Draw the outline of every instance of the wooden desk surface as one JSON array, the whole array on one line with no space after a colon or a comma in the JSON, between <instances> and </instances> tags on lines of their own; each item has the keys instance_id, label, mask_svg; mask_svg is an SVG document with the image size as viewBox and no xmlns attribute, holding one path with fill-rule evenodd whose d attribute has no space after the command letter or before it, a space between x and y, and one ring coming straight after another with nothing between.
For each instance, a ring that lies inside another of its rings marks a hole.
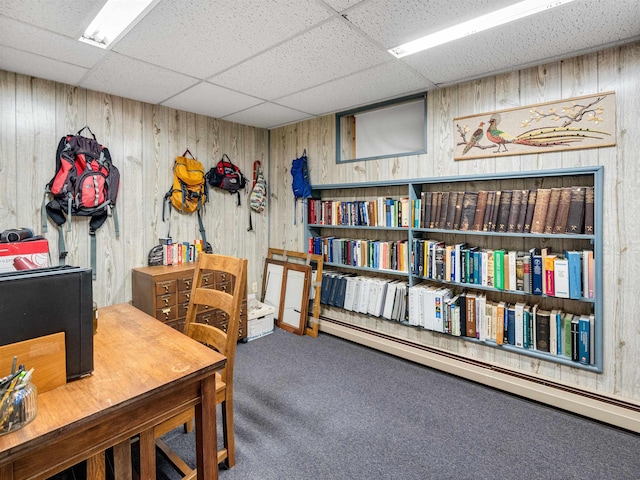
<instances>
[{"instance_id":1,"label":"wooden desk surface","mask_svg":"<svg viewBox=\"0 0 640 480\"><path fill-rule=\"evenodd\" d=\"M180 390L184 391L183 402L195 403L192 391L199 388L199 382L224 366L225 357L167 326L127 303L99 309L98 331L94 338L94 372L89 376L71 382L38 396L38 413L35 420L21 429L0 437L0 467L26 455L43 456L52 442L58 442L67 435L78 437L79 433L102 443L93 449L97 452L140 431L139 427L150 427L171 416L184 405L170 405L172 398L180 397ZM155 406L159 397L166 411L149 412L145 400L153 396ZM130 419L122 418L123 410L128 412ZM58 446L56 452L51 455L61 454ZM135 428L129 425L139 422Z\"/></svg>"}]
</instances>

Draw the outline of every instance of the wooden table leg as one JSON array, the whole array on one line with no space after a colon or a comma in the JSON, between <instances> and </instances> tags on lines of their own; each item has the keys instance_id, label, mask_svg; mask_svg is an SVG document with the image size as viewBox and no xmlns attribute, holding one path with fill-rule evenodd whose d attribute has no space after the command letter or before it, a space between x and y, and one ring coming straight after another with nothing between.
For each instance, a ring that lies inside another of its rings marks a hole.
<instances>
[{"instance_id":1,"label":"wooden table leg","mask_svg":"<svg viewBox=\"0 0 640 480\"><path fill-rule=\"evenodd\" d=\"M156 458L155 441L153 429L152 428L140 433L139 439L140 457L140 479L156 479Z\"/></svg>"},{"instance_id":2,"label":"wooden table leg","mask_svg":"<svg viewBox=\"0 0 640 480\"><path fill-rule=\"evenodd\" d=\"M132 470L131 447L131 441L128 439L113 446L114 466L114 477L119 480L132 480Z\"/></svg>"},{"instance_id":3,"label":"wooden table leg","mask_svg":"<svg viewBox=\"0 0 640 480\"><path fill-rule=\"evenodd\" d=\"M106 473L105 452L103 451L98 453L87 459L86 472L87 470L87 478L94 480L106 480Z\"/></svg>"},{"instance_id":4,"label":"wooden table leg","mask_svg":"<svg viewBox=\"0 0 640 480\"><path fill-rule=\"evenodd\" d=\"M215 375L211 375L202 380L201 385L201 403L196 405L195 412L196 449L197 463L197 478L200 480L218 480L217 447L216 413L215 396Z\"/></svg>"}]
</instances>

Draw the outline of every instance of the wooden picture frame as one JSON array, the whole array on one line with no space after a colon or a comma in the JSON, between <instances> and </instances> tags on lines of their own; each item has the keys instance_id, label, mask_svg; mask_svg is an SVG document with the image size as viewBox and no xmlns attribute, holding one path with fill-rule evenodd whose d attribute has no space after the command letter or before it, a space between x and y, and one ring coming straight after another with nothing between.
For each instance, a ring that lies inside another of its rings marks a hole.
<instances>
[{"instance_id":1,"label":"wooden picture frame","mask_svg":"<svg viewBox=\"0 0 640 480\"><path fill-rule=\"evenodd\" d=\"M314 288L313 309L309 319L309 325L306 326L305 334L314 338L318 338L320 308L321 290L323 267L323 256L321 255L275 248L268 248L268 258L273 260L276 256L283 259L284 262L303 262L307 265L311 265L312 271L316 272L315 280L312 278L313 284L310 286Z\"/></svg>"},{"instance_id":2,"label":"wooden picture frame","mask_svg":"<svg viewBox=\"0 0 640 480\"><path fill-rule=\"evenodd\" d=\"M285 263L278 319L277 324L281 329L300 335L304 335L308 313L309 293L309 287L311 279L311 266L289 263Z\"/></svg>"},{"instance_id":3,"label":"wooden picture frame","mask_svg":"<svg viewBox=\"0 0 640 480\"><path fill-rule=\"evenodd\" d=\"M264 266L262 292L262 302L275 308L275 316L277 320L279 317L279 310L281 302L283 280L284 278L285 262L272 259L265 259Z\"/></svg>"}]
</instances>

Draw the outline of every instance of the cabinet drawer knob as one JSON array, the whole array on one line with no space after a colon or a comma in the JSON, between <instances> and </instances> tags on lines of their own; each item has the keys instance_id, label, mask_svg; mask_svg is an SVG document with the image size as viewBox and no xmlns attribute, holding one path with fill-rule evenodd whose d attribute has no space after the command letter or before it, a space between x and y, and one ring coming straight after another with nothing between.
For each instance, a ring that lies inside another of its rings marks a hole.
<instances>
[{"instance_id":1,"label":"cabinet drawer knob","mask_svg":"<svg viewBox=\"0 0 640 480\"><path fill-rule=\"evenodd\" d=\"M170 308L166 308L162 310L162 312L165 316L166 319L168 319L170 315L171 310Z\"/></svg>"},{"instance_id":2,"label":"cabinet drawer knob","mask_svg":"<svg viewBox=\"0 0 640 480\"><path fill-rule=\"evenodd\" d=\"M183 283L185 283L185 287L188 289L192 288L191 287L191 281L189 280L187 280Z\"/></svg>"}]
</instances>

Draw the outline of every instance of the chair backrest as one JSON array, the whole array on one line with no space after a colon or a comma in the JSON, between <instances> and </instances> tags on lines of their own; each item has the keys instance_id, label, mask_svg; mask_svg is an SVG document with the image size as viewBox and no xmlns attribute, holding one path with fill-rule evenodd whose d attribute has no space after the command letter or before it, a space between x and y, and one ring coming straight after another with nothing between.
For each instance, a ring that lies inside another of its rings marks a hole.
<instances>
[{"instance_id":1,"label":"chair backrest","mask_svg":"<svg viewBox=\"0 0 640 480\"><path fill-rule=\"evenodd\" d=\"M246 288L247 274L247 260L229 256L201 253L198 258L195 268L191 294L186 316L186 320L184 333L194 339L215 349L227 358L226 366L221 373L223 381L231 388L233 376L233 368L240 321L241 306ZM233 287L231 292L213 289L210 284L207 289L202 287L203 276L213 271L225 273L233 277ZM222 310L226 314L228 321L226 333L222 330L214 326L198 322L197 316L206 309L209 313L212 309Z\"/></svg>"}]
</instances>

